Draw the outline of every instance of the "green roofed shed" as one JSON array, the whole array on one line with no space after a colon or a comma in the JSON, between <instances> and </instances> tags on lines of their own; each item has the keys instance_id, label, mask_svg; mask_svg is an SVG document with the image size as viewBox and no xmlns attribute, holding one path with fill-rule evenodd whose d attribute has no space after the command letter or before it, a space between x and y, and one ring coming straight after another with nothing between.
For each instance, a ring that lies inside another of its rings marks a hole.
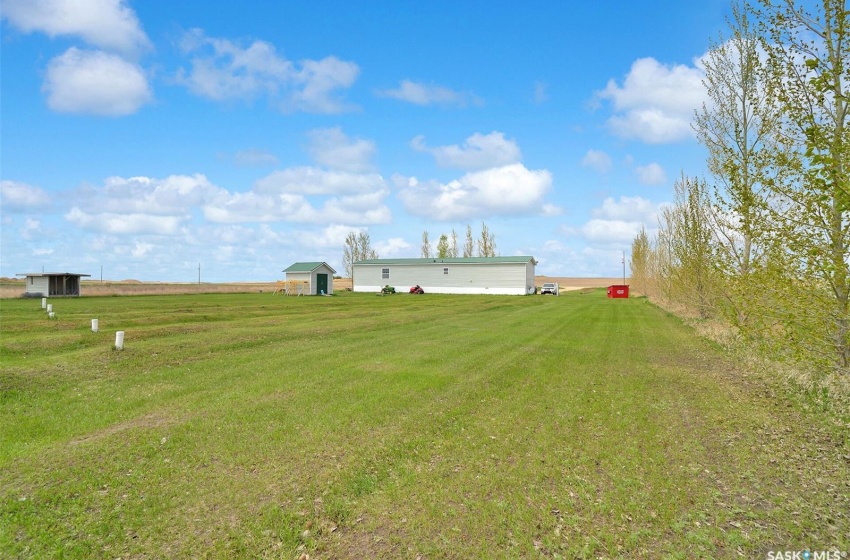
<instances>
[{"instance_id":1,"label":"green roofed shed","mask_svg":"<svg viewBox=\"0 0 850 560\"><path fill-rule=\"evenodd\" d=\"M308 293L311 295L331 295L333 292L333 277L336 271L325 262L296 262L282 271L286 274L286 281L295 281L306 282L308 285Z\"/></svg>"}]
</instances>

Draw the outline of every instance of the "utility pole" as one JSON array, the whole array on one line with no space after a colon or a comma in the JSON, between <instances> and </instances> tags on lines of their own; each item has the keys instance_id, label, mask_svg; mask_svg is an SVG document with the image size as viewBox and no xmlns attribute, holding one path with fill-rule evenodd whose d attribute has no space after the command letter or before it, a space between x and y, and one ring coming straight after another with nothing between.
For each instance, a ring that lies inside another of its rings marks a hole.
<instances>
[{"instance_id":1,"label":"utility pole","mask_svg":"<svg viewBox=\"0 0 850 560\"><path fill-rule=\"evenodd\" d=\"M625 255L623 250L622 255L623 275L623 285L626 285L626 274L625 259Z\"/></svg>"},{"instance_id":2,"label":"utility pole","mask_svg":"<svg viewBox=\"0 0 850 560\"><path fill-rule=\"evenodd\" d=\"M198 284L201 284L201 265L199 262L198 269Z\"/></svg>"}]
</instances>

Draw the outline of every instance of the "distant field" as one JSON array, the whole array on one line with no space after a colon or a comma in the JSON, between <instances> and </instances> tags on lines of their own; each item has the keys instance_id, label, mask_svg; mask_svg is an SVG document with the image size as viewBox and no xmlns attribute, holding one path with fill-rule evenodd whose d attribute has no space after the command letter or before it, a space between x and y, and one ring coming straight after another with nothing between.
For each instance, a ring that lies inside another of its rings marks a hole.
<instances>
[{"instance_id":1,"label":"distant field","mask_svg":"<svg viewBox=\"0 0 850 560\"><path fill-rule=\"evenodd\" d=\"M612 300L599 290L569 292L559 297L412 295L381 296L341 291L333 297L274 298L270 293L163 295L54 299L56 320L49 320L37 300L4 299L0 314L0 558L470 558L765 558L768 551L850 550L850 442L847 435L813 416L769 381L742 371L678 320L642 299ZM127 333L123 351L112 349L116 329ZM91 318L99 319L100 332L91 332Z\"/></svg>"},{"instance_id":2,"label":"distant field","mask_svg":"<svg viewBox=\"0 0 850 560\"><path fill-rule=\"evenodd\" d=\"M83 280L81 287L82 296L142 295L190 294L209 293L257 293L274 292L276 288L276 282L256 283L179 283L157 282L142 282L133 280L111 281L90 281ZM25 291L24 280L2 279L0 283L0 298L17 298L22 296Z\"/></svg>"},{"instance_id":3,"label":"distant field","mask_svg":"<svg viewBox=\"0 0 850 560\"><path fill-rule=\"evenodd\" d=\"M611 285L624 283L622 278L608 278L562 277L537 276L535 279L535 285L539 287L546 282L558 282L561 291L569 291L585 289L606 287ZM626 279L627 284L630 279Z\"/></svg>"}]
</instances>

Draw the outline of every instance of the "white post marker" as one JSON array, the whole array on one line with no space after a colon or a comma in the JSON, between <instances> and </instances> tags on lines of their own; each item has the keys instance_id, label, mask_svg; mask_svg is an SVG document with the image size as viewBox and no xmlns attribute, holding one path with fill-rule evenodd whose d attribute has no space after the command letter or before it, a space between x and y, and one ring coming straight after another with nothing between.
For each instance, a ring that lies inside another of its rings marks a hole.
<instances>
[{"instance_id":1,"label":"white post marker","mask_svg":"<svg viewBox=\"0 0 850 560\"><path fill-rule=\"evenodd\" d=\"M47 299L48 298L44 297L42 299L42 309L46 309L47 305Z\"/></svg>"},{"instance_id":2,"label":"white post marker","mask_svg":"<svg viewBox=\"0 0 850 560\"><path fill-rule=\"evenodd\" d=\"M47 304L47 312L50 313L52 312L53 308L52 304Z\"/></svg>"},{"instance_id":3,"label":"white post marker","mask_svg":"<svg viewBox=\"0 0 850 560\"><path fill-rule=\"evenodd\" d=\"M91 322L91 328L92 332L98 332L98 319L92 319Z\"/></svg>"},{"instance_id":4,"label":"white post marker","mask_svg":"<svg viewBox=\"0 0 850 560\"><path fill-rule=\"evenodd\" d=\"M48 313L49 319L54 319L55 317L55 313L51 311L51 312Z\"/></svg>"},{"instance_id":5,"label":"white post marker","mask_svg":"<svg viewBox=\"0 0 850 560\"><path fill-rule=\"evenodd\" d=\"M115 347L118 351L119 350L123 349L124 345L124 338L125 332L123 331L118 331L116 332L115 343Z\"/></svg>"}]
</instances>

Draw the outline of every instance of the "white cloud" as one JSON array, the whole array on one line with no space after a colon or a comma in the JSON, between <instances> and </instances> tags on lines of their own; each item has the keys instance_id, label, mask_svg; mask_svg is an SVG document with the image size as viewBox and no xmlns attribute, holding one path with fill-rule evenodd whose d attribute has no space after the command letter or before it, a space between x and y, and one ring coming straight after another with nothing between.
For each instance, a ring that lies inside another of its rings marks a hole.
<instances>
[{"instance_id":1,"label":"white cloud","mask_svg":"<svg viewBox=\"0 0 850 560\"><path fill-rule=\"evenodd\" d=\"M40 221L30 218L26 219L23 227L18 231L21 237L26 240L30 240L38 238L42 230Z\"/></svg>"},{"instance_id":2,"label":"white cloud","mask_svg":"<svg viewBox=\"0 0 850 560\"><path fill-rule=\"evenodd\" d=\"M255 41L246 48L230 40L206 37L202 30L194 29L186 34L180 43L185 53L196 53L191 62L191 70L180 69L177 74L177 81L185 86L194 94L218 101L238 99L250 100L260 96L265 96L284 111L296 110L318 113L337 113L354 109L336 96L337 91L351 86L359 75L359 68L356 63L339 60L335 57L327 57L321 60L305 60L300 62L300 66L278 55L274 46L264 41Z\"/></svg>"},{"instance_id":3,"label":"white cloud","mask_svg":"<svg viewBox=\"0 0 850 560\"><path fill-rule=\"evenodd\" d=\"M359 195L325 199L320 207L315 206L308 198L299 194L250 192L246 193L222 193L203 207L204 216L209 220L217 223L272 222L284 221L300 223L344 223L365 224L386 223L391 220L391 212L382 201L389 195L388 189Z\"/></svg>"},{"instance_id":4,"label":"white cloud","mask_svg":"<svg viewBox=\"0 0 850 560\"><path fill-rule=\"evenodd\" d=\"M609 119L608 126L612 133L622 138L636 138L651 144L659 144L677 142L690 136L692 132L690 123L684 115L674 115L657 108L631 110L623 115L614 116Z\"/></svg>"},{"instance_id":5,"label":"white cloud","mask_svg":"<svg viewBox=\"0 0 850 560\"><path fill-rule=\"evenodd\" d=\"M277 196L261 195L253 192L243 193L222 193L212 201L204 205L203 214L207 220L218 223L264 222L284 221L309 222L315 220L316 212L303 196L282 194Z\"/></svg>"},{"instance_id":6,"label":"white cloud","mask_svg":"<svg viewBox=\"0 0 850 560\"><path fill-rule=\"evenodd\" d=\"M35 256L45 256L53 254L55 252L54 249L48 248L35 248L37 249L33 249L32 254Z\"/></svg>"},{"instance_id":7,"label":"white cloud","mask_svg":"<svg viewBox=\"0 0 850 560\"><path fill-rule=\"evenodd\" d=\"M149 253L154 249L154 245L150 243L136 241L132 250L131 251L131 255L135 258L139 258L143 257Z\"/></svg>"},{"instance_id":8,"label":"white cloud","mask_svg":"<svg viewBox=\"0 0 850 560\"><path fill-rule=\"evenodd\" d=\"M300 87L293 92L288 106L283 107L313 113L323 113L328 114L339 113L356 109L355 106L345 103L333 94L337 90L351 87L359 75L359 67L355 63L343 61L330 56L318 61L308 60L301 61L302 68L297 74L297 80Z\"/></svg>"},{"instance_id":9,"label":"white cloud","mask_svg":"<svg viewBox=\"0 0 850 560\"><path fill-rule=\"evenodd\" d=\"M204 175L197 174L192 176L176 175L161 179L142 177L108 177L102 187L82 187L74 195L76 205L65 214L65 219L85 230L111 234L136 234L175 235L181 232L183 226L189 222L194 211L206 202L225 192L211 183Z\"/></svg>"},{"instance_id":10,"label":"white cloud","mask_svg":"<svg viewBox=\"0 0 850 560\"><path fill-rule=\"evenodd\" d=\"M254 189L259 194L276 194L283 193L313 195L338 195L364 193L382 190L386 188L385 182L381 175L372 173L352 173L344 171L327 170L320 168L302 166L276 171L256 182Z\"/></svg>"},{"instance_id":11,"label":"white cloud","mask_svg":"<svg viewBox=\"0 0 850 560\"><path fill-rule=\"evenodd\" d=\"M258 236L257 231L253 228L237 225L227 225L208 229L207 233L211 233L217 244L228 245L241 245L246 246L250 244L261 244L265 236ZM264 224L265 229L261 230L265 233L269 231L266 225Z\"/></svg>"},{"instance_id":12,"label":"white cloud","mask_svg":"<svg viewBox=\"0 0 850 560\"><path fill-rule=\"evenodd\" d=\"M552 182L551 173L545 170L529 170L519 163L467 174L444 185L435 181L421 183L415 178L404 179L397 176L396 182L402 186L398 196L410 213L444 221L475 218L498 215L540 214L543 210L543 198L550 189Z\"/></svg>"},{"instance_id":13,"label":"white cloud","mask_svg":"<svg viewBox=\"0 0 850 560\"><path fill-rule=\"evenodd\" d=\"M563 208L556 206L552 204L547 203L542 205L542 215L548 217L556 216L564 213Z\"/></svg>"},{"instance_id":14,"label":"white cloud","mask_svg":"<svg viewBox=\"0 0 850 560\"><path fill-rule=\"evenodd\" d=\"M545 240L541 246L531 248L528 254L533 254L539 265L542 265L552 275L575 276L579 276L574 264L577 260L574 249L558 240Z\"/></svg>"},{"instance_id":15,"label":"white cloud","mask_svg":"<svg viewBox=\"0 0 850 560\"><path fill-rule=\"evenodd\" d=\"M620 196L619 200L609 197L604 200L601 207L593 209L591 219L578 228L565 228L565 233L572 235L578 234L589 242L595 244L625 246L629 246L642 227L652 223L656 225L661 206L641 197Z\"/></svg>"},{"instance_id":16,"label":"white cloud","mask_svg":"<svg viewBox=\"0 0 850 560\"><path fill-rule=\"evenodd\" d=\"M609 128L615 135L625 138L636 138L651 144L669 143L682 140L692 135L691 122L694 110L700 107L706 96L702 80L705 74L700 67L680 65L666 66L651 58L642 58L635 61L621 86L613 80L609 81L605 89L596 93L596 98L611 100L615 113L608 121Z\"/></svg>"},{"instance_id":17,"label":"white cloud","mask_svg":"<svg viewBox=\"0 0 850 560\"><path fill-rule=\"evenodd\" d=\"M657 163L651 163L645 166L639 166L634 170L640 182L645 185L659 185L664 184L667 180L666 174L663 168Z\"/></svg>"},{"instance_id":18,"label":"white cloud","mask_svg":"<svg viewBox=\"0 0 850 560\"><path fill-rule=\"evenodd\" d=\"M600 208L593 209L592 216L596 218L611 220L621 220L651 222L656 223L660 206L650 201L639 196L630 197L628 196L621 196L618 201L611 197L609 197L604 200Z\"/></svg>"},{"instance_id":19,"label":"white cloud","mask_svg":"<svg viewBox=\"0 0 850 560\"><path fill-rule=\"evenodd\" d=\"M64 216L68 221L88 230L116 234L125 233L176 234L199 213L210 222L219 224L264 223L284 221L300 223L341 223L364 224L386 223L391 220L391 212L384 202L390 192L380 175L362 175L311 168L295 168L274 173L259 181L250 192L232 192L214 185L203 174L170 176L163 179L144 177L109 177L102 187L82 187L74 193L75 206Z\"/></svg>"},{"instance_id":20,"label":"white cloud","mask_svg":"<svg viewBox=\"0 0 850 560\"><path fill-rule=\"evenodd\" d=\"M244 247L235 247L231 245L220 245L214 255L214 258L216 262L224 263L231 262L238 250L239 256L255 254L252 246Z\"/></svg>"},{"instance_id":21,"label":"white cloud","mask_svg":"<svg viewBox=\"0 0 850 560\"><path fill-rule=\"evenodd\" d=\"M70 35L79 37L93 46L132 55L151 48L151 43L143 30L135 13L124 0L4 0L2 7L2 17L6 18L13 26L27 33L35 31L44 33L51 37Z\"/></svg>"},{"instance_id":22,"label":"white cloud","mask_svg":"<svg viewBox=\"0 0 850 560\"><path fill-rule=\"evenodd\" d=\"M374 168L370 160L376 152L376 147L373 141L362 139L350 139L338 127L327 129L316 129L308 133L311 142L309 150L315 162L331 169L353 172L366 172Z\"/></svg>"},{"instance_id":23,"label":"white cloud","mask_svg":"<svg viewBox=\"0 0 850 560\"><path fill-rule=\"evenodd\" d=\"M0 183L0 201L4 212L14 212L44 209L50 205L50 199L47 193L43 190L25 183L8 180L2 180Z\"/></svg>"},{"instance_id":24,"label":"white cloud","mask_svg":"<svg viewBox=\"0 0 850 560\"><path fill-rule=\"evenodd\" d=\"M374 249L380 258L391 258L403 255L409 255L412 245L400 237L394 237L383 241L378 241L373 244Z\"/></svg>"},{"instance_id":25,"label":"white cloud","mask_svg":"<svg viewBox=\"0 0 850 560\"><path fill-rule=\"evenodd\" d=\"M85 113L106 116L121 116L133 114L152 99L152 93L144 71L137 65L127 61L119 56L99 51L87 51L72 47L63 54L51 60L48 66L45 81L42 89L48 96L48 106L55 111L69 113Z\"/></svg>"},{"instance_id":26,"label":"white cloud","mask_svg":"<svg viewBox=\"0 0 850 560\"><path fill-rule=\"evenodd\" d=\"M446 87L419 83L408 80L402 80L397 89L381 90L376 92L379 96L392 98L419 105L465 106L471 102L475 104L480 104L480 100L472 94L458 92Z\"/></svg>"},{"instance_id":27,"label":"white cloud","mask_svg":"<svg viewBox=\"0 0 850 560\"><path fill-rule=\"evenodd\" d=\"M612 161L609 155L602 151L590 149L585 155L581 162L583 166L589 167L600 173L606 173L610 171L612 166Z\"/></svg>"},{"instance_id":28,"label":"white cloud","mask_svg":"<svg viewBox=\"0 0 850 560\"><path fill-rule=\"evenodd\" d=\"M194 208L217 196L223 190L214 185L202 174L189 175L173 175L162 179L158 179L141 176L128 178L110 177L106 179L101 189L81 189L76 195L78 205L89 212L100 213L170 215L186 215Z\"/></svg>"},{"instance_id":29,"label":"white cloud","mask_svg":"<svg viewBox=\"0 0 850 560\"><path fill-rule=\"evenodd\" d=\"M198 51L207 51L204 56L192 58L193 72L187 77L183 71L177 76L195 93L216 100L249 97L265 90L273 92L293 76L294 71L292 62L278 56L274 46L264 41L256 41L246 48L226 39L207 38L201 29L192 29L183 36L181 43L182 50L187 54Z\"/></svg>"},{"instance_id":30,"label":"white cloud","mask_svg":"<svg viewBox=\"0 0 850 560\"><path fill-rule=\"evenodd\" d=\"M237 151L234 156L234 159L237 164L247 166L261 166L276 165L279 163L279 159L273 154L264 150L253 148L249 148L249 149Z\"/></svg>"},{"instance_id":31,"label":"white cloud","mask_svg":"<svg viewBox=\"0 0 850 560\"><path fill-rule=\"evenodd\" d=\"M318 218L319 222L333 221L339 223L374 224L389 223L393 217L388 207L382 203L390 191L380 191L363 195L330 199L324 204L321 214Z\"/></svg>"},{"instance_id":32,"label":"white cloud","mask_svg":"<svg viewBox=\"0 0 850 560\"><path fill-rule=\"evenodd\" d=\"M297 247L297 251L301 256L297 258L305 260L325 260L341 274L345 274L341 262L334 264L334 260L339 259L342 255L345 239L350 232L368 232L368 228L335 223L321 228L297 230L286 236L286 240L293 243ZM372 238L372 247L376 248L382 246ZM328 254L339 255L328 259ZM310 251L314 251L311 256L306 256Z\"/></svg>"},{"instance_id":33,"label":"white cloud","mask_svg":"<svg viewBox=\"0 0 850 560\"><path fill-rule=\"evenodd\" d=\"M357 232L361 231L365 231L365 228L352 227L347 225L333 224L324 228L318 232L309 232L305 231L299 233L299 242L307 246L317 248L342 248L345 240L349 232L353 231Z\"/></svg>"},{"instance_id":34,"label":"white cloud","mask_svg":"<svg viewBox=\"0 0 850 560\"><path fill-rule=\"evenodd\" d=\"M616 220L609 220L591 219L581 227L581 233L589 242L596 243L613 243L617 244L630 245L634 238L640 230L641 222L631 222Z\"/></svg>"},{"instance_id":35,"label":"white cloud","mask_svg":"<svg viewBox=\"0 0 850 560\"><path fill-rule=\"evenodd\" d=\"M583 243L575 244L573 239L564 243L551 240L547 241L538 249L534 249L532 253L539 262L538 270L545 270L548 275L554 276L577 277L602 277L611 276L618 277L622 272L622 252L625 248L619 243L598 243L594 246L589 246ZM582 233L573 230L565 232L572 238Z\"/></svg>"},{"instance_id":36,"label":"white cloud","mask_svg":"<svg viewBox=\"0 0 850 560\"><path fill-rule=\"evenodd\" d=\"M107 212L95 214L86 212L75 206L65 216L66 220L83 229L102 233L117 234L147 234L174 235L180 231L180 227L185 221L186 217L170 216L159 216L146 214L128 213L119 214Z\"/></svg>"},{"instance_id":37,"label":"white cloud","mask_svg":"<svg viewBox=\"0 0 850 560\"><path fill-rule=\"evenodd\" d=\"M506 139L503 133L494 131L487 135L476 133L467 138L462 146L453 145L430 148L425 145L423 136L417 136L411 141L411 145L415 150L431 153L435 158L437 164L442 167L458 168L468 170L477 170L503 166L519 162L521 158L521 151L515 141Z\"/></svg>"}]
</instances>

